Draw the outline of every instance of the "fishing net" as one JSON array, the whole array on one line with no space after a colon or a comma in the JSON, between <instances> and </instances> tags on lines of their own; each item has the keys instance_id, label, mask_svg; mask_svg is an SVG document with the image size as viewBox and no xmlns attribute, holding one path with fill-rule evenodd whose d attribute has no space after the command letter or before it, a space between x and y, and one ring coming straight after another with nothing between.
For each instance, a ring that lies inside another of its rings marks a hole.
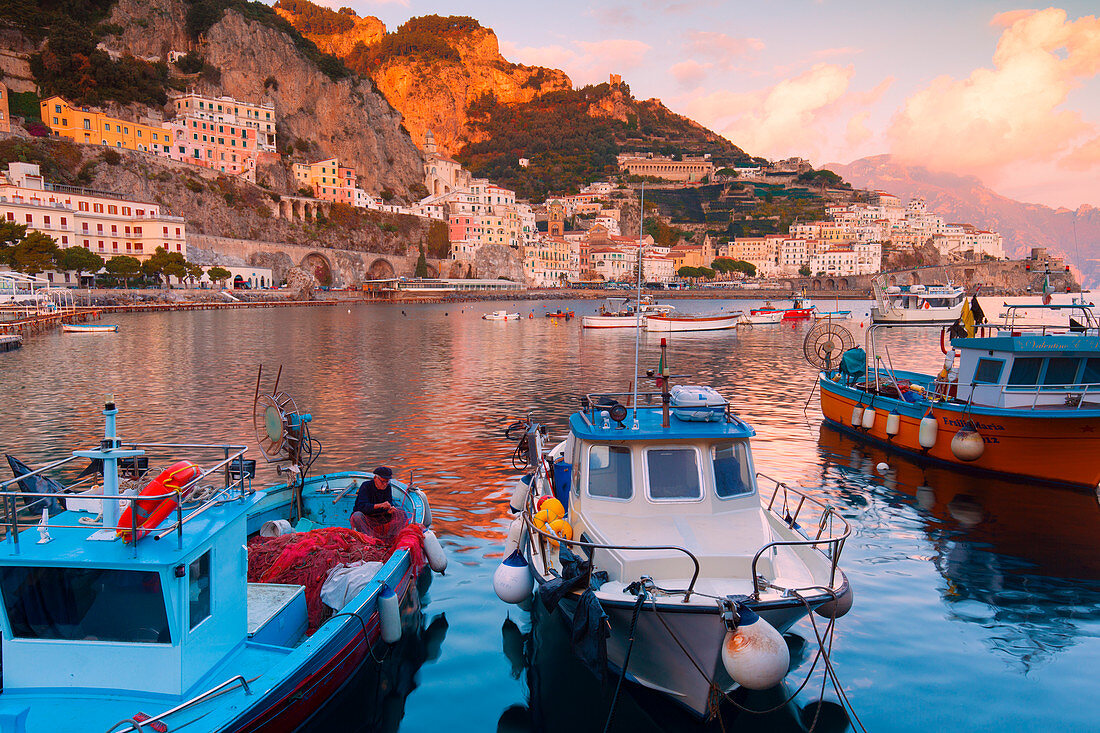
<instances>
[{"instance_id":1,"label":"fishing net","mask_svg":"<svg viewBox=\"0 0 1100 733\"><path fill-rule=\"evenodd\" d=\"M304 585L310 632L316 629L332 612L322 604L320 597L321 588L330 570L338 565L362 561L385 562L397 549L409 550L412 567L418 571L424 564L422 544L423 528L417 524L408 524L394 533L392 542L344 527L331 527L267 538L257 537L248 542L248 582Z\"/></svg>"}]
</instances>

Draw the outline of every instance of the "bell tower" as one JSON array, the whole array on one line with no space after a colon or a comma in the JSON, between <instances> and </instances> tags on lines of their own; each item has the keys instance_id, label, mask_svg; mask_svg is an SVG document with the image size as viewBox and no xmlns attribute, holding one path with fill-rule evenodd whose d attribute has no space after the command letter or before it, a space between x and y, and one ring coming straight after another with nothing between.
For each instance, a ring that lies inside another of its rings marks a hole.
<instances>
[{"instance_id":1,"label":"bell tower","mask_svg":"<svg viewBox=\"0 0 1100 733\"><path fill-rule=\"evenodd\" d=\"M560 237L564 236L564 229L565 209L562 201L554 201L549 205L548 226L548 235L552 237Z\"/></svg>"}]
</instances>

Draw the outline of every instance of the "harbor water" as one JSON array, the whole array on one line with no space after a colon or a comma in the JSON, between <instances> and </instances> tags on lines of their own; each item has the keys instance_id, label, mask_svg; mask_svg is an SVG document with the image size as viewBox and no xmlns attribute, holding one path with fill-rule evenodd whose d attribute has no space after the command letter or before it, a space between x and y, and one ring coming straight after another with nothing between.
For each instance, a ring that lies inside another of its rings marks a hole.
<instances>
[{"instance_id":1,"label":"harbor water","mask_svg":"<svg viewBox=\"0 0 1100 733\"><path fill-rule=\"evenodd\" d=\"M351 686L325 717L323 727L345 731L603 731L614 692L571 658L560 618L499 602L490 586L508 524L507 503L517 475L503 429L529 414L562 439L567 418L585 391L627 391L635 375L633 330L581 330L578 317L596 311L595 301L421 305L380 305L117 315L117 334L40 334L0 359L0 448L34 466L100 438L104 396L115 395L120 436L137 440L255 443L251 412L258 364L264 364L267 389L281 365L280 386L314 417L313 434L323 445L313 473L389 464L401 480L412 477L429 494L435 527L451 560L447 573L426 587L419 628ZM867 731L1095 731L1100 712L1093 671L1100 667L1100 511L1095 493L1036 486L931 467L857 442L821 424L813 370L803 358L802 340L812 321L707 333L641 335L640 369L656 368L662 335L677 382L714 385L758 431L753 446L757 470L802 487L838 506L854 527L841 561L855 591L855 608L839 622L829 658L842 689ZM747 731L860 730L844 714L836 688L824 679L813 625L804 620L791 629L792 671L782 686L767 692L736 696L710 728ZM610 730L634 732L700 728L694 720L652 694L627 685L618 700ZM894 368L934 372L942 364L938 328L922 328L884 337ZM676 301L679 311L749 308L754 301ZM839 302L855 313L848 325L860 344L870 302ZM484 321L480 315L503 307L522 316L520 321ZM261 483L280 480L255 449ZM571 306L578 320L563 322L542 315Z\"/></svg>"}]
</instances>

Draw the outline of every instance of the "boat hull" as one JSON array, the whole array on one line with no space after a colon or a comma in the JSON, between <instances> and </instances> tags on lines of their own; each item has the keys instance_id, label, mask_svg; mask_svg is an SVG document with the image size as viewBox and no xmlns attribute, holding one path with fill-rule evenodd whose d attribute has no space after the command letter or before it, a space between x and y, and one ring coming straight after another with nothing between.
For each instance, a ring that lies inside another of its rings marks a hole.
<instances>
[{"instance_id":1,"label":"boat hull","mask_svg":"<svg viewBox=\"0 0 1100 733\"><path fill-rule=\"evenodd\" d=\"M69 324L64 324L62 327L63 332L70 333L106 333L118 331L118 326L113 324L99 324L91 325Z\"/></svg>"},{"instance_id":2,"label":"boat hull","mask_svg":"<svg viewBox=\"0 0 1100 733\"><path fill-rule=\"evenodd\" d=\"M645 323L647 331L658 332L681 332L708 331L732 329L737 327L740 314L718 316L694 317L649 316Z\"/></svg>"},{"instance_id":3,"label":"boat hull","mask_svg":"<svg viewBox=\"0 0 1100 733\"><path fill-rule=\"evenodd\" d=\"M637 328L639 321L635 315L629 316L584 316L581 320L581 324L583 328ZM643 316L640 323L644 326L647 318Z\"/></svg>"},{"instance_id":4,"label":"boat hull","mask_svg":"<svg viewBox=\"0 0 1100 733\"><path fill-rule=\"evenodd\" d=\"M715 607L685 607L675 602L658 603L656 612L653 603L647 601L639 615L632 649L629 640L634 607L633 599L612 602L600 597L600 602L609 620L610 634L607 640L608 663L616 674L621 674L628 648L631 652L625 677L632 682L666 695L699 717L708 716L712 682L724 692L730 692L738 686L726 673L721 660L721 647L727 631ZM806 614L805 606L794 600L787 603L762 605L749 604L761 617L783 633ZM558 605L566 622L571 628L578 596L569 594Z\"/></svg>"},{"instance_id":5,"label":"boat hull","mask_svg":"<svg viewBox=\"0 0 1100 733\"><path fill-rule=\"evenodd\" d=\"M1032 410L992 408L948 402L935 403L931 413L937 420L937 439L931 449L922 449L919 440L920 422L928 406L877 395L872 399L862 391L835 382L820 374L821 408L825 419L838 428L867 440L958 467L1031 479L1049 483L1095 488L1100 481L1100 415L1094 410ZM983 438L984 450L977 460L966 462L956 457L951 448L952 437L971 421ZM859 404L873 406L878 414L870 430L851 426L853 409ZM892 437L886 433L886 414L897 411L900 417L898 434ZM899 378L911 376L899 372Z\"/></svg>"},{"instance_id":6,"label":"boat hull","mask_svg":"<svg viewBox=\"0 0 1100 733\"><path fill-rule=\"evenodd\" d=\"M915 308L911 309L893 308L883 309L876 305L871 308L871 318L874 323L924 325L949 324L954 322L961 316L962 304L946 308Z\"/></svg>"}]
</instances>

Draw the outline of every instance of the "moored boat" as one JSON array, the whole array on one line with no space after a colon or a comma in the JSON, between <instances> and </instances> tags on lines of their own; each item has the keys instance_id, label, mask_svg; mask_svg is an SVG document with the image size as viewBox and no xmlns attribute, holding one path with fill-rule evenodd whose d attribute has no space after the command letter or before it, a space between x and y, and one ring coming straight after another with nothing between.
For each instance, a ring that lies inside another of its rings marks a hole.
<instances>
[{"instance_id":1,"label":"moored boat","mask_svg":"<svg viewBox=\"0 0 1100 733\"><path fill-rule=\"evenodd\" d=\"M785 312L778 310L765 311L761 310L753 311L749 314L743 314L740 321L749 325L760 325L777 324L782 322Z\"/></svg>"},{"instance_id":2,"label":"moored boat","mask_svg":"<svg viewBox=\"0 0 1100 733\"><path fill-rule=\"evenodd\" d=\"M99 333L116 332L119 327L115 324L62 324L62 331L68 333Z\"/></svg>"},{"instance_id":3,"label":"moored boat","mask_svg":"<svg viewBox=\"0 0 1100 733\"><path fill-rule=\"evenodd\" d=\"M966 295L964 288L950 284L944 285L889 285L884 274L871 279L875 302L871 310L871 320L876 323L919 324L950 324L960 317Z\"/></svg>"},{"instance_id":4,"label":"moored boat","mask_svg":"<svg viewBox=\"0 0 1100 733\"><path fill-rule=\"evenodd\" d=\"M502 310L498 310L482 315L482 320L498 321L519 320L520 316L518 312L512 313Z\"/></svg>"},{"instance_id":5,"label":"moored boat","mask_svg":"<svg viewBox=\"0 0 1100 733\"><path fill-rule=\"evenodd\" d=\"M691 332L736 329L741 319L742 313L738 311L724 314L653 314L646 317L645 326L647 331L656 332Z\"/></svg>"},{"instance_id":6,"label":"moored boat","mask_svg":"<svg viewBox=\"0 0 1100 733\"><path fill-rule=\"evenodd\" d=\"M867 354L875 354L877 336L887 325L872 325L867 332L866 350L856 349L834 358L819 374L822 412L828 422L859 437L954 466L1053 483L1095 488L1100 480L1100 327L1090 306L1076 305L1006 306L1010 318L1003 326L974 330L971 335L949 339L941 335L946 358L938 373L921 373L870 366ZM1034 309L1073 314L1069 328L1013 324L1015 314Z\"/></svg>"},{"instance_id":7,"label":"moored boat","mask_svg":"<svg viewBox=\"0 0 1100 733\"><path fill-rule=\"evenodd\" d=\"M548 312L544 314L546 318L558 319L563 320L571 320L575 315L574 311L571 309L564 310L558 309L553 312Z\"/></svg>"},{"instance_id":8,"label":"moored boat","mask_svg":"<svg viewBox=\"0 0 1100 733\"><path fill-rule=\"evenodd\" d=\"M779 313L780 315L780 320L801 320L813 318L816 308L815 306L806 304L805 298L796 295L792 297L792 307L788 308L778 307L774 306L770 301L765 301L764 305L760 308L750 310L750 316L756 316Z\"/></svg>"},{"instance_id":9,"label":"moored boat","mask_svg":"<svg viewBox=\"0 0 1100 733\"><path fill-rule=\"evenodd\" d=\"M522 602L532 590L532 575L543 603L559 608L576 641L604 613L610 630L605 649L610 666L623 678L670 697L700 717L712 712L713 695L724 695L739 685L754 689L770 689L786 675L790 659L781 634L812 610L832 619L848 611L853 596L837 564L850 528L839 514L812 497L777 481L768 493L759 488L748 441L755 433L712 388L684 386L669 390L666 372L658 392L637 394L606 393L586 395L581 410L570 417L568 437L544 454L540 426L528 424L524 446L533 472L518 483L511 504L521 512L510 530L503 563L494 575L494 587L503 601ZM634 399L637 409L619 402Z\"/></svg>"},{"instance_id":10,"label":"moored boat","mask_svg":"<svg viewBox=\"0 0 1100 733\"><path fill-rule=\"evenodd\" d=\"M116 406L108 401L103 443L0 484L5 500L8 540L0 551L0 585L5 683L0 695L0 721L19 721L12 731L103 730L297 731L363 666L401 636L401 609L418 605L417 581L422 569L421 535L430 518L424 494L398 486L393 498L408 520L392 542L346 529L358 480L372 477L367 471L330 474L303 481L296 496L299 532L267 541L252 541L245 551L248 521L265 500L265 492L253 489L244 459L245 445L125 443L115 435ZM87 458L101 463L103 490L60 495L43 474ZM337 547L367 559L337 601L317 550L337 554ZM136 494L120 490L120 463L140 457L174 462ZM313 576L292 582L253 579L257 554L266 549L267 556ZM285 518L275 534L290 529Z\"/></svg>"},{"instance_id":11,"label":"moored boat","mask_svg":"<svg viewBox=\"0 0 1100 733\"><path fill-rule=\"evenodd\" d=\"M674 310L674 306L654 303L650 297L644 296L638 305L629 303L628 299L620 297L608 298L595 315L587 315L582 317L581 322L582 328L637 328L640 324L644 326L647 316L666 314Z\"/></svg>"}]
</instances>

